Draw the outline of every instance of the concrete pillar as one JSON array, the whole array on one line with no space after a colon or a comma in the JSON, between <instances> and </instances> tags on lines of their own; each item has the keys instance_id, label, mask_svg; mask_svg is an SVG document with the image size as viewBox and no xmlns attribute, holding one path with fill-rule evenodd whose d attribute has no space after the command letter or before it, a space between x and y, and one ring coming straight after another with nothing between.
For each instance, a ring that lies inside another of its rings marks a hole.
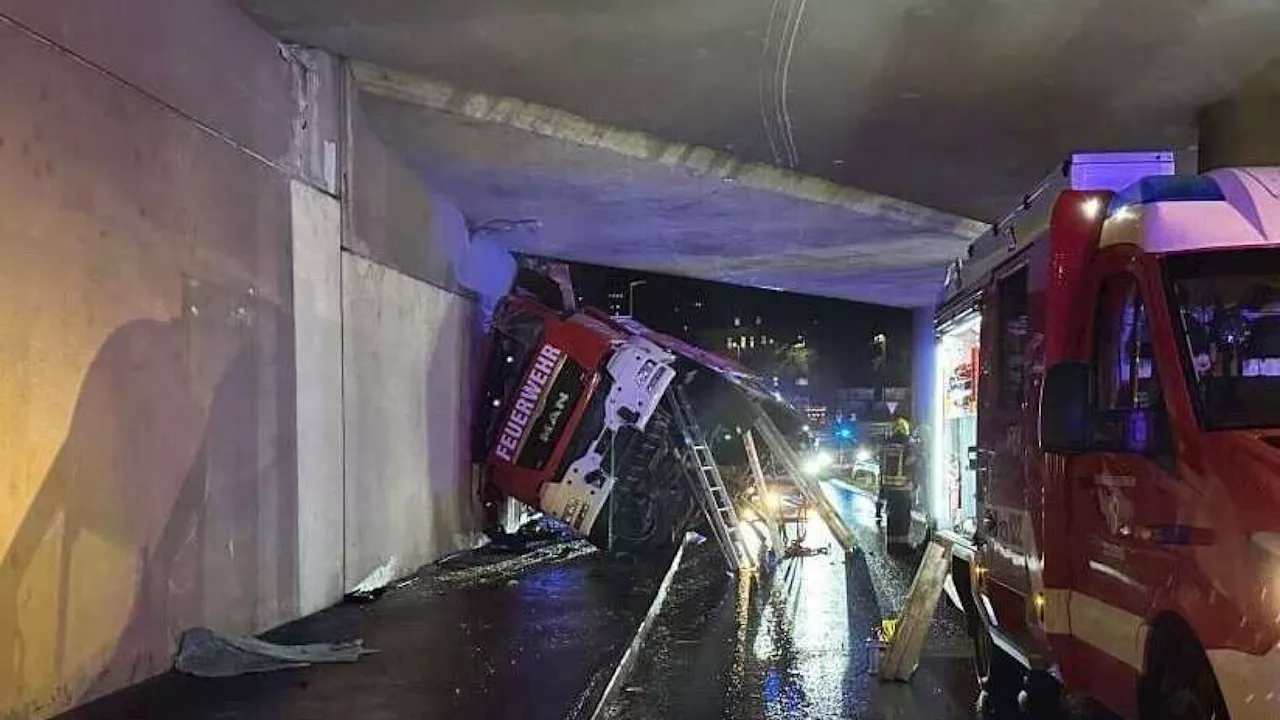
<instances>
[{"instance_id":1,"label":"concrete pillar","mask_svg":"<svg viewBox=\"0 0 1280 720\"><path fill-rule=\"evenodd\" d=\"M1199 166L1201 172L1223 167L1258 165L1280 165L1280 61L1275 61L1251 78L1229 97L1211 105L1202 108L1198 116L1199 138Z\"/></svg>"},{"instance_id":2,"label":"concrete pillar","mask_svg":"<svg viewBox=\"0 0 1280 720\"><path fill-rule=\"evenodd\" d=\"M935 366L936 344L934 334L934 306L915 308L913 315L913 368L912 389L913 411L912 416L915 426L927 425L932 429L936 419L932 416L935 379Z\"/></svg>"}]
</instances>

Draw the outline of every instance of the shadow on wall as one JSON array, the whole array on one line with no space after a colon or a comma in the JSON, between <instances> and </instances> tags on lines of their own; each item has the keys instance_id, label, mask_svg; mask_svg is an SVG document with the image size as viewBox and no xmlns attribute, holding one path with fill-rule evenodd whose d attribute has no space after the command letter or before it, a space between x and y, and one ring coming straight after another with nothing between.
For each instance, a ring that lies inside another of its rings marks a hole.
<instances>
[{"instance_id":1,"label":"shadow on wall","mask_svg":"<svg viewBox=\"0 0 1280 720\"><path fill-rule=\"evenodd\" d=\"M255 631L286 619L297 607L297 491L292 429L292 341L285 313L252 293L187 281L183 316L170 321L138 320L119 327L103 343L85 375L66 437L0 565L0 718L46 716L136 682L169 667L176 634L200 623L235 632Z\"/></svg>"}]
</instances>

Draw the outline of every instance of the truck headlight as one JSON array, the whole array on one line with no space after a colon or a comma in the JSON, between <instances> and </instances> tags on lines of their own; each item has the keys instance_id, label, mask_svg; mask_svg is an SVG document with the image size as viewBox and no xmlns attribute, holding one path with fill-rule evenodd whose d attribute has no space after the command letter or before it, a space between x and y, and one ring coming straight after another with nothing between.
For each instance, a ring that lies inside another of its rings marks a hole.
<instances>
[{"instance_id":1,"label":"truck headlight","mask_svg":"<svg viewBox=\"0 0 1280 720\"><path fill-rule=\"evenodd\" d=\"M833 459L829 453L821 452L806 461L802 470L806 475L815 476L822 472L832 464Z\"/></svg>"}]
</instances>

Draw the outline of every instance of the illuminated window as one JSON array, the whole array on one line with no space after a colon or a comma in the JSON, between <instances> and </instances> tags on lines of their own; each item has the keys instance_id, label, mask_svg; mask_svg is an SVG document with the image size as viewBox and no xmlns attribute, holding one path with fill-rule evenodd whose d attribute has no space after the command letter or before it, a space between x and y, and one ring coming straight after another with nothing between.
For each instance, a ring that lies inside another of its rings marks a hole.
<instances>
[{"instance_id":1,"label":"illuminated window","mask_svg":"<svg viewBox=\"0 0 1280 720\"><path fill-rule=\"evenodd\" d=\"M739 317L735 317L733 321L734 328L735 327L740 327L741 325L741 320Z\"/></svg>"}]
</instances>

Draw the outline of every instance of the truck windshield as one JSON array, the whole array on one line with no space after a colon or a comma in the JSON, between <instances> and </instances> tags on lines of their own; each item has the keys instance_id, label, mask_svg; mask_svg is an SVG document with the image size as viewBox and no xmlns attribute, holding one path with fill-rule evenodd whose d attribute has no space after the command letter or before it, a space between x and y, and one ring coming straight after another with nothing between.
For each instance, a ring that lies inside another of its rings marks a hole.
<instances>
[{"instance_id":1,"label":"truck windshield","mask_svg":"<svg viewBox=\"0 0 1280 720\"><path fill-rule=\"evenodd\" d=\"M1175 321L1184 336L1185 362L1204 426L1208 429L1232 429L1280 426L1280 253L1267 249L1173 255L1164 261Z\"/></svg>"},{"instance_id":2,"label":"truck windshield","mask_svg":"<svg viewBox=\"0 0 1280 720\"><path fill-rule=\"evenodd\" d=\"M486 442L491 442L508 401L516 392L535 353L541 345L545 325L542 319L533 313L504 305L497 312L490 335L490 347L482 392L481 405L477 410L481 415L479 424Z\"/></svg>"}]
</instances>

